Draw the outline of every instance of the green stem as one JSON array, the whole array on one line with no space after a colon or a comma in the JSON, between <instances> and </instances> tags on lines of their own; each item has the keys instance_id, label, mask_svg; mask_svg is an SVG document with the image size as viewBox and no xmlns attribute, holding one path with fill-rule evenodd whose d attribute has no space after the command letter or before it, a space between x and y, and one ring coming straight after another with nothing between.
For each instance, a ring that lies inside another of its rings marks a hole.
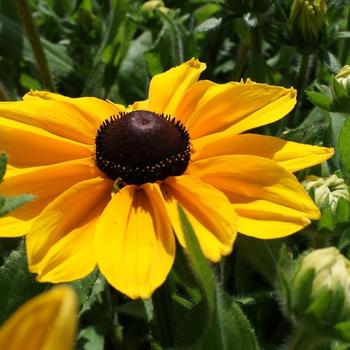
<instances>
[{"instance_id":1,"label":"green stem","mask_svg":"<svg viewBox=\"0 0 350 350\"><path fill-rule=\"evenodd\" d=\"M294 335L291 339L287 347L288 350L308 350L312 349L313 345L315 345L315 339L313 333L310 333L308 329L301 327L299 327L296 331Z\"/></svg>"},{"instance_id":2,"label":"green stem","mask_svg":"<svg viewBox=\"0 0 350 350\"><path fill-rule=\"evenodd\" d=\"M161 341L162 345L166 348L172 348L174 345L175 333L174 316L172 310L171 293L168 280L153 294L152 299L154 311L155 319L160 332Z\"/></svg>"},{"instance_id":3,"label":"green stem","mask_svg":"<svg viewBox=\"0 0 350 350\"><path fill-rule=\"evenodd\" d=\"M308 79L308 73L309 67L310 55L307 55L305 54L301 56L301 61L299 69L298 78L297 77L296 87L300 94L304 89Z\"/></svg>"},{"instance_id":4,"label":"green stem","mask_svg":"<svg viewBox=\"0 0 350 350\"><path fill-rule=\"evenodd\" d=\"M44 87L45 88L51 91L56 91L54 83L50 73L47 61L39 35L35 26L30 7L27 0L15 0L19 16L23 26L25 30L33 51L36 61L40 77Z\"/></svg>"},{"instance_id":5,"label":"green stem","mask_svg":"<svg viewBox=\"0 0 350 350\"><path fill-rule=\"evenodd\" d=\"M0 82L0 101L8 101L10 100L8 95L7 94L7 93L2 84Z\"/></svg>"},{"instance_id":6,"label":"green stem","mask_svg":"<svg viewBox=\"0 0 350 350\"><path fill-rule=\"evenodd\" d=\"M262 41L260 28L258 24L257 26L252 28L251 32L252 38L252 48L254 53L258 55L262 54L261 53L261 41Z\"/></svg>"},{"instance_id":7,"label":"green stem","mask_svg":"<svg viewBox=\"0 0 350 350\"><path fill-rule=\"evenodd\" d=\"M231 79L229 80L235 81L239 81L241 77L242 72L245 61L246 56L248 47L244 44L242 40L241 40L239 44L238 49L235 65L234 69L231 75Z\"/></svg>"},{"instance_id":8,"label":"green stem","mask_svg":"<svg viewBox=\"0 0 350 350\"><path fill-rule=\"evenodd\" d=\"M345 40L344 38L344 42L341 53L340 58L341 65L343 66L346 64L348 56L348 54L350 46L350 41L347 37ZM350 31L350 8L349 6L348 13L347 22L346 31Z\"/></svg>"}]
</instances>

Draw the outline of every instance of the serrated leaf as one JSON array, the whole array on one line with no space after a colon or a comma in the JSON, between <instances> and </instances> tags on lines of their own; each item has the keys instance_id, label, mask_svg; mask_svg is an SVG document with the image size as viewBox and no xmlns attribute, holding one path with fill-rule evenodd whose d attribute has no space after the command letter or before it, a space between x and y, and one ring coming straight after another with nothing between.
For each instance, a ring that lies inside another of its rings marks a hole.
<instances>
[{"instance_id":1,"label":"serrated leaf","mask_svg":"<svg viewBox=\"0 0 350 350\"><path fill-rule=\"evenodd\" d=\"M83 279L69 283L74 289L77 294L79 305L79 310L80 310L78 315L80 316L91 308L93 304L97 299L100 294L104 289L106 285L104 277L96 270Z\"/></svg>"},{"instance_id":2,"label":"serrated leaf","mask_svg":"<svg viewBox=\"0 0 350 350\"><path fill-rule=\"evenodd\" d=\"M350 119L347 119L344 124L340 131L337 147L336 146L338 156L341 162L342 172L343 173L347 183L350 181L350 151L349 153L350 145Z\"/></svg>"},{"instance_id":3,"label":"serrated leaf","mask_svg":"<svg viewBox=\"0 0 350 350\"><path fill-rule=\"evenodd\" d=\"M315 123L298 128L289 130L281 135L280 134L280 138L290 141L299 142L299 143L316 144L322 141L326 130L328 127L328 123Z\"/></svg>"},{"instance_id":4,"label":"serrated leaf","mask_svg":"<svg viewBox=\"0 0 350 350\"><path fill-rule=\"evenodd\" d=\"M18 250L11 252L9 256L5 260L4 264L0 268L0 324L4 322L15 310L25 302L34 296L42 292L47 286L47 284L41 283L37 283L35 280L35 275L28 272L27 260L23 244Z\"/></svg>"},{"instance_id":5,"label":"serrated leaf","mask_svg":"<svg viewBox=\"0 0 350 350\"><path fill-rule=\"evenodd\" d=\"M207 32L213 30L217 28L221 25L222 21L222 18L221 18L212 17L207 19L201 23L195 28L195 32Z\"/></svg>"}]
</instances>

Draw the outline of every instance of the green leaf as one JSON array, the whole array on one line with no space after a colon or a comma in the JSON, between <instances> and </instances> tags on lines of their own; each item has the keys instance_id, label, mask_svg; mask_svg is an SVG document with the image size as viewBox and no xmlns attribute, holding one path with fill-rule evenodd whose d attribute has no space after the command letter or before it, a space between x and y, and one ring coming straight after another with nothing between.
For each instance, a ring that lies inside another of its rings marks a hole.
<instances>
[{"instance_id":1,"label":"green leaf","mask_svg":"<svg viewBox=\"0 0 350 350\"><path fill-rule=\"evenodd\" d=\"M91 309L92 306L96 301L98 297L105 288L106 284L104 277L96 270L89 275L83 279L69 283L74 288L78 298L80 312L79 310L79 316Z\"/></svg>"},{"instance_id":2,"label":"green leaf","mask_svg":"<svg viewBox=\"0 0 350 350\"><path fill-rule=\"evenodd\" d=\"M29 202L30 202L35 199L35 196L27 194L22 194L24 195L19 195L6 197L0 195L0 217L5 215L12 211L13 210L24 205ZM0 189L1 191L1 186Z\"/></svg>"},{"instance_id":3,"label":"green leaf","mask_svg":"<svg viewBox=\"0 0 350 350\"><path fill-rule=\"evenodd\" d=\"M245 260L260 274L272 285L274 285L275 281L276 268L277 260L279 253L284 241L283 239L269 240L262 240L250 237L239 235L237 239L235 244L238 254Z\"/></svg>"},{"instance_id":4,"label":"green leaf","mask_svg":"<svg viewBox=\"0 0 350 350\"><path fill-rule=\"evenodd\" d=\"M322 63L333 73L337 73L340 69L341 68L340 64L337 59L331 52L325 50L321 50L323 51L320 51L319 57Z\"/></svg>"},{"instance_id":5,"label":"green leaf","mask_svg":"<svg viewBox=\"0 0 350 350\"><path fill-rule=\"evenodd\" d=\"M344 198L340 198L338 201L336 209L335 217L336 223L337 226L342 225L346 225L349 223L350 219L350 205L349 201Z\"/></svg>"},{"instance_id":6,"label":"green leaf","mask_svg":"<svg viewBox=\"0 0 350 350\"><path fill-rule=\"evenodd\" d=\"M316 144L321 141L322 141L326 130L328 127L328 123L314 123L307 125L295 129L291 129L279 136L283 139L296 142L312 144Z\"/></svg>"},{"instance_id":7,"label":"green leaf","mask_svg":"<svg viewBox=\"0 0 350 350\"><path fill-rule=\"evenodd\" d=\"M0 267L0 324L4 322L16 309L29 299L42 292L47 286L47 284L39 283L35 282L35 275L28 272L27 260L23 244L19 249L10 253L10 254L5 260L4 265Z\"/></svg>"},{"instance_id":8,"label":"green leaf","mask_svg":"<svg viewBox=\"0 0 350 350\"><path fill-rule=\"evenodd\" d=\"M237 304L221 291L218 288L217 293L217 306L212 325L203 342L203 350L222 349L226 349L228 350L233 349L256 350L259 348L255 335L255 333L249 321Z\"/></svg>"},{"instance_id":9,"label":"green leaf","mask_svg":"<svg viewBox=\"0 0 350 350\"><path fill-rule=\"evenodd\" d=\"M311 303L307 308L305 311L305 314L312 315L320 322L324 321L325 316L327 313L331 305L332 301L333 294L331 290L324 288L323 290L319 291L316 297L314 297Z\"/></svg>"},{"instance_id":10,"label":"green leaf","mask_svg":"<svg viewBox=\"0 0 350 350\"><path fill-rule=\"evenodd\" d=\"M148 316L144 301L133 301L116 307L116 311L122 314L123 314L137 318L143 320L148 320Z\"/></svg>"},{"instance_id":11,"label":"green leaf","mask_svg":"<svg viewBox=\"0 0 350 350\"><path fill-rule=\"evenodd\" d=\"M334 330L337 337L338 337L342 340L348 342L350 342L350 321L345 321L339 323L334 326ZM348 348L349 347L345 348L348 349Z\"/></svg>"},{"instance_id":12,"label":"green leaf","mask_svg":"<svg viewBox=\"0 0 350 350\"><path fill-rule=\"evenodd\" d=\"M294 292L291 296L291 307L295 310L297 314L303 314L306 308L310 303L311 294L312 290L312 286L315 276L315 269L309 269L303 273L303 274L299 279L292 282L294 285Z\"/></svg>"},{"instance_id":13,"label":"green leaf","mask_svg":"<svg viewBox=\"0 0 350 350\"><path fill-rule=\"evenodd\" d=\"M6 169L8 158L6 154L5 153L1 153L0 156L0 184L1 182L2 181L6 171Z\"/></svg>"},{"instance_id":14,"label":"green leaf","mask_svg":"<svg viewBox=\"0 0 350 350\"><path fill-rule=\"evenodd\" d=\"M178 209L186 244L186 255L193 272L197 280L198 287L201 294L201 300L189 311L185 315L182 320L178 324L175 335L176 348L182 348L201 349L203 338L211 323L215 309L216 287L216 283L214 275L207 261L202 252L195 234L191 225L183 210L179 205Z\"/></svg>"},{"instance_id":15,"label":"green leaf","mask_svg":"<svg viewBox=\"0 0 350 350\"><path fill-rule=\"evenodd\" d=\"M78 336L78 340L81 345L80 345L79 349L86 350L103 350L104 348L104 336L97 332L95 328L90 326L81 330Z\"/></svg>"},{"instance_id":16,"label":"green leaf","mask_svg":"<svg viewBox=\"0 0 350 350\"><path fill-rule=\"evenodd\" d=\"M310 101L315 105L328 111L330 110L332 101L329 97L324 94L320 92L312 91L306 91L306 94Z\"/></svg>"},{"instance_id":17,"label":"green leaf","mask_svg":"<svg viewBox=\"0 0 350 350\"><path fill-rule=\"evenodd\" d=\"M150 49L152 42L152 36L150 31L146 31L130 43L130 46L126 55L120 65L118 73L118 80L116 83L124 88L119 92L126 103L130 103L135 100L142 100L146 98L149 81L149 77L145 60L143 56L144 52Z\"/></svg>"},{"instance_id":18,"label":"green leaf","mask_svg":"<svg viewBox=\"0 0 350 350\"><path fill-rule=\"evenodd\" d=\"M349 153L350 145L350 118L345 121L345 122L343 126L340 131L337 147L338 156L341 162L342 172L344 175L346 182L349 183L350 179L350 151Z\"/></svg>"},{"instance_id":19,"label":"green leaf","mask_svg":"<svg viewBox=\"0 0 350 350\"><path fill-rule=\"evenodd\" d=\"M330 207L326 207L328 208L322 208L321 211L321 217L319 221L318 222L318 231L321 232L321 231L326 233L329 232L333 232L333 231L335 227L334 216L332 211Z\"/></svg>"},{"instance_id":20,"label":"green leaf","mask_svg":"<svg viewBox=\"0 0 350 350\"><path fill-rule=\"evenodd\" d=\"M162 28L151 50L147 51L144 55L148 69L152 76L162 72L183 62L185 58L185 43L191 40L187 37L180 20L176 16L177 12L173 11L165 13L159 11L157 12L162 20L163 24Z\"/></svg>"}]
</instances>

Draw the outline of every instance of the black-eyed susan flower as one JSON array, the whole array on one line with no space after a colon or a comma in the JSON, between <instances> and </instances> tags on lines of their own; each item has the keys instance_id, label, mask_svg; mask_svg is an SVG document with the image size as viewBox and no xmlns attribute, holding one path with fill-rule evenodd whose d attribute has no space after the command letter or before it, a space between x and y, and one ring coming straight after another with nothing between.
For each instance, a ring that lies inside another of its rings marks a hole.
<instances>
[{"instance_id":1,"label":"black-eyed susan flower","mask_svg":"<svg viewBox=\"0 0 350 350\"><path fill-rule=\"evenodd\" d=\"M30 300L19 308L4 324L0 329L0 349L13 350L42 350L46 349L53 350L72 350L74 344L77 325L77 303L75 293L70 287L64 286L59 286Z\"/></svg>"},{"instance_id":2,"label":"black-eyed susan flower","mask_svg":"<svg viewBox=\"0 0 350 350\"><path fill-rule=\"evenodd\" d=\"M0 103L0 132L1 148L8 152L11 166L0 189L3 194L33 193L38 199L0 219L0 232L2 236L15 236L26 234L26 245L30 270L38 274L38 281L62 282L82 278L98 266L107 279L114 287L132 298L147 298L164 281L172 266L175 254L175 236L181 245L185 245L177 209L177 202L184 208L194 228L204 254L214 263L231 252L237 231L243 234L264 239L281 237L292 234L310 223L310 219L319 219L319 211L291 172L322 162L334 153L331 149L284 141L273 137L242 133L248 130L280 119L292 109L296 101L296 90L250 82L216 84L210 81L196 81L206 65L193 59L151 79L148 100L137 102L127 108L92 97L70 98L47 92L31 91L21 101Z\"/></svg>"}]
</instances>

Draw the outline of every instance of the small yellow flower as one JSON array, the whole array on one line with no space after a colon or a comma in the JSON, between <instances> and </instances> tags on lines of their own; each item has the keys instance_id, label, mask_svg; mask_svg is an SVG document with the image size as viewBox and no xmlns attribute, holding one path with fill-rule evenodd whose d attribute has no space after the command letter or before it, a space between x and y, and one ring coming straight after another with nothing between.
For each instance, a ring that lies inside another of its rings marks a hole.
<instances>
[{"instance_id":1,"label":"small yellow flower","mask_svg":"<svg viewBox=\"0 0 350 350\"><path fill-rule=\"evenodd\" d=\"M175 236L183 247L185 242L177 210L178 203L183 207L193 226L202 249L207 258L214 262L231 252L237 231L243 234L264 239L282 237L300 230L320 215L318 209L291 172L320 163L333 155L333 149L289 142L273 137L251 134L246 131L278 120L290 112L296 102L296 90L247 81L218 84L206 80L197 81L206 64L193 59L151 79L148 100L136 102L128 108L92 97L70 98L47 92L30 91L22 101L0 103L0 132L1 148L8 153L11 166L0 189L2 194L33 193L38 199L0 219L0 235L9 237L26 234L26 245L30 271L38 273L38 280L56 283L82 278L98 266L111 285L132 298L148 298L157 287L163 283L173 264L175 255Z\"/></svg>"},{"instance_id":2,"label":"small yellow flower","mask_svg":"<svg viewBox=\"0 0 350 350\"><path fill-rule=\"evenodd\" d=\"M0 349L7 350L68 350L73 349L77 325L76 298L75 294L71 288L60 286L53 289L32 299L19 308L4 324L0 329Z\"/></svg>"}]
</instances>

